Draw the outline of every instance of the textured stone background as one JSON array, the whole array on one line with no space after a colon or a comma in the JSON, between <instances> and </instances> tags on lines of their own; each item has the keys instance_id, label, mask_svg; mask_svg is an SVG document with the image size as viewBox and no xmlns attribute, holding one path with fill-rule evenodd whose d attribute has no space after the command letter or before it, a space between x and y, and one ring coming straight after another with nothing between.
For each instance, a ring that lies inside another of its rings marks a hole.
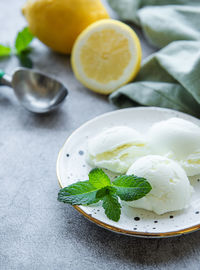
<instances>
[{"instance_id":1,"label":"textured stone background","mask_svg":"<svg viewBox=\"0 0 200 270\"><path fill-rule=\"evenodd\" d=\"M56 199L59 188L55 171L56 160L58 152L68 135L86 121L105 112L115 109L112 105L108 103L107 98L90 92L78 83L72 74L69 57L56 54L50 51L38 41L34 41L34 51L32 55L35 64L35 68L55 75L67 85L70 93L63 107L54 114L43 116L38 116L31 114L20 108L12 90L6 87L0 87L0 221L0 270L26 269L33 270L60 270L64 269L75 270L83 269L94 270L162 269L190 269L195 270L200 269L200 231L186 236L175 238L157 240L153 239L141 239L119 235L100 228L88 221L70 206L58 203ZM16 32L26 24L20 13L20 9L24 0L0 0L0 42L13 42ZM13 58L7 61L0 61L0 67L5 69L9 74L18 64L17 60ZM153 51L142 39L144 57Z\"/></svg>"}]
</instances>

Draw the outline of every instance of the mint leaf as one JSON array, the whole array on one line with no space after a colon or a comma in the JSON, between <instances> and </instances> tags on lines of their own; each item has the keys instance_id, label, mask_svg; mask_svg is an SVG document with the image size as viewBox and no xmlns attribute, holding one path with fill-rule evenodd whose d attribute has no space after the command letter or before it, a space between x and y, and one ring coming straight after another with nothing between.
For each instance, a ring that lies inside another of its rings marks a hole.
<instances>
[{"instance_id":1,"label":"mint leaf","mask_svg":"<svg viewBox=\"0 0 200 270\"><path fill-rule=\"evenodd\" d=\"M150 185L145 178L138 177L134 175L123 175L118 177L114 180L112 184L109 178L102 169L97 168L90 171L89 176L89 181L84 181L78 182L60 190L58 194L58 200L62 202L71 204L72 205L87 205L95 203L101 200L104 201L102 205L105 211L106 216L110 219L117 222L120 218L121 212L121 205L118 200L118 195L121 200L130 201L139 199L146 195L152 189Z\"/></svg>"},{"instance_id":2,"label":"mint leaf","mask_svg":"<svg viewBox=\"0 0 200 270\"><path fill-rule=\"evenodd\" d=\"M21 54L20 53L27 49L31 41L32 41L34 37L30 32L28 28L29 27L25 27L22 31L19 32L16 38L15 44L15 48L17 52L17 54Z\"/></svg>"},{"instance_id":3,"label":"mint leaf","mask_svg":"<svg viewBox=\"0 0 200 270\"><path fill-rule=\"evenodd\" d=\"M81 181L64 188L59 191L58 196L58 201L75 205L91 204L96 202L99 200L96 198L96 194L98 190L98 189L91 185L92 184L88 181Z\"/></svg>"},{"instance_id":4,"label":"mint leaf","mask_svg":"<svg viewBox=\"0 0 200 270\"><path fill-rule=\"evenodd\" d=\"M31 59L28 55L27 53L21 52L18 56L17 54L18 60L19 58L20 63L23 67L30 68L34 67L33 66L33 63Z\"/></svg>"},{"instance_id":5,"label":"mint leaf","mask_svg":"<svg viewBox=\"0 0 200 270\"><path fill-rule=\"evenodd\" d=\"M111 186L107 186L103 188L101 188L101 189L97 191L96 198L99 199L103 199L103 197L111 193L115 193L116 192L116 188Z\"/></svg>"},{"instance_id":6,"label":"mint leaf","mask_svg":"<svg viewBox=\"0 0 200 270\"><path fill-rule=\"evenodd\" d=\"M0 44L0 57L8 56L11 55L12 50L11 49L9 46L5 46Z\"/></svg>"},{"instance_id":7,"label":"mint leaf","mask_svg":"<svg viewBox=\"0 0 200 270\"><path fill-rule=\"evenodd\" d=\"M103 204L102 205L105 211L106 216L110 219L117 222L120 218L121 212L121 206L119 202L118 201L118 197L114 194L113 194L110 193L105 196L104 196L103 200Z\"/></svg>"},{"instance_id":8,"label":"mint leaf","mask_svg":"<svg viewBox=\"0 0 200 270\"><path fill-rule=\"evenodd\" d=\"M111 184L111 182L109 178L104 172L102 169L96 168L94 169L92 169L89 174L89 181L94 187L98 188L102 188L106 186L110 186Z\"/></svg>"},{"instance_id":9,"label":"mint leaf","mask_svg":"<svg viewBox=\"0 0 200 270\"><path fill-rule=\"evenodd\" d=\"M143 197L148 193L149 193L152 188L145 178L138 177L133 175L123 175L118 177L113 181L112 185L116 188L116 193L120 198L121 200L128 201L137 200Z\"/></svg>"}]
</instances>

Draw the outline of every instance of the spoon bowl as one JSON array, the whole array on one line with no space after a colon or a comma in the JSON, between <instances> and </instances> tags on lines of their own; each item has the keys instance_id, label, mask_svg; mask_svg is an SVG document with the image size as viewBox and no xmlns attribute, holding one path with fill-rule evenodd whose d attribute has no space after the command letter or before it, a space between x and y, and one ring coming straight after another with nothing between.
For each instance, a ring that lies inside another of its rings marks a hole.
<instances>
[{"instance_id":1,"label":"spoon bowl","mask_svg":"<svg viewBox=\"0 0 200 270\"><path fill-rule=\"evenodd\" d=\"M21 104L29 111L36 113L46 113L50 111L55 110L64 100L68 93L68 92L64 85L55 79L44 74L30 69L23 68L19 68L15 70L11 80L8 75L4 75L0 81L5 85L10 86L13 88L16 95Z\"/></svg>"}]
</instances>

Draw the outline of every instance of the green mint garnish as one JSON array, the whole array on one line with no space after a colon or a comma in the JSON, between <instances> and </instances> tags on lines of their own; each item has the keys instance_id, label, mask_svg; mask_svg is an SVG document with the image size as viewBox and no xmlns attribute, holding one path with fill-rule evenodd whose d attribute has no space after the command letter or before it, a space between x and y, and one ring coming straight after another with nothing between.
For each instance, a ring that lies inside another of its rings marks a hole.
<instances>
[{"instance_id":1,"label":"green mint garnish","mask_svg":"<svg viewBox=\"0 0 200 270\"><path fill-rule=\"evenodd\" d=\"M121 212L121 204L119 203L117 195L110 193L112 194L108 194L103 197L103 203L102 205L105 211L106 216L110 219L117 222L120 218Z\"/></svg>"},{"instance_id":2,"label":"green mint garnish","mask_svg":"<svg viewBox=\"0 0 200 270\"><path fill-rule=\"evenodd\" d=\"M0 57L6 57L14 55L17 56L22 66L30 68L33 66L32 62L28 55L31 51L29 46L34 37L30 32L27 26L23 30L18 33L16 38L14 48L13 48L9 46L5 46L0 44Z\"/></svg>"},{"instance_id":3,"label":"green mint garnish","mask_svg":"<svg viewBox=\"0 0 200 270\"><path fill-rule=\"evenodd\" d=\"M33 67L33 63L27 52L22 52L18 55L17 56L22 66L27 68L31 68Z\"/></svg>"},{"instance_id":4,"label":"green mint garnish","mask_svg":"<svg viewBox=\"0 0 200 270\"><path fill-rule=\"evenodd\" d=\"M66 203L73 204L71 205L76 205L91 204L97 202L98 200L96 196L96 195L99 190L100 189L95 188L89 181L81 181L64 188L59 191L58 197L59 201Z\"/></svg>"},{"instance_id":5,"label":"green mint garnish","mask_svg":"<svg viewBox=\"0 0 200 270\"><path fill-rule=\"evenodd\" d=\"M33 39L34 37L30 32L28 28L29 27L25 27L23 30L18 33L16 38L15 45L16 53L19 54L20 54L26 50L29 46L29 45Z\"/></svg>"},{"instance_id":6,"label":"green mint garnish","mask_svg":"<svg viewBox=\"0 0 200 270\"><path fill-rule=\"evenodd\" d=\"M147 182L145 178L138 177L133 175L123 175L118 177L114 180L112 184L116 189L116 193L120 198L122 200L126 201L130 201L137 200L145 196L151 189L151 185Z\"/></svg>"},{"instance_id":7,"label":"green mint garnish","mask_svg":"<svg viewBox=\"0 0 200 270\"><path fill-rule=\"evenodd\" d=\"M110 178L105 174L103 170L98 168L95 168L91 170L89 174L89 180L92 185L98 188L101 188L106 186L110 186L111 184Z\"/></svg>"},{"instance_id":8,"label":"green mint garnish","mask_svg":"<svg viewBox=\"0 0 200 270\"><path fill-rule=\"evenodd\" d=\"M126 201L130 201L139 199L145 196L152 189L151 186L145 178L138 177L134 175L122 175L118 177L112 182L102 169L96 168L91 170L89 174L89 180L85 181L80 181L61 189L58 194L58 199L59 201L73 205L89 205L97 202L101 200L103 202L102 205L105 211L106 216L110 219L117 222L120 218L121 212L121 205L118 199L118 197L122 200Z\"/></svg>"},{"instance_id":9,"label":"green mint garnish","mask_svg":"<svg viewBox=\"0 0 200 270\"><path fill-rule=\"evenodd\" d=\"M0 45L0 57L5 57L11 55L12 49L8 46Z\"/></svg>"}]
</instances>

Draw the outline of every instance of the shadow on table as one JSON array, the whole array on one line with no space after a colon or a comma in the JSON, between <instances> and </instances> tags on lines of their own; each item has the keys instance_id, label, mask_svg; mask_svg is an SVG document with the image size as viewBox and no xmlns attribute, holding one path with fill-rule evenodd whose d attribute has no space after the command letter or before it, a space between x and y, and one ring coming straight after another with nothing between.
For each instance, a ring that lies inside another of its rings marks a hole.
<instances>
[{"instance_id":1,"label":"shadow on table","mask_svg":"<svg viewBox=\"0 0 200 270\"><path fill-rule=\"evenodd\" d=\"M64 121L67 122L67 115L61 107L54 111L48 113L42 114L32 114L30 119L29 117L29 119L32 123L32 125L36 128L55 129L53 128L60 127Z\"/></svg>"},{"instance_id":2,"label":"shadow on table","mask_svg":"<svg viewBox=\"0 0 200 270\"><path fill-rule=\"evenodd\" d=\"M80 217L80 220L74 220L77 222L73 222L73 229L69 231L72 232L72 237L75 237L83 247L83 248L93 250L104 258L105 261L106 257L110 262L112 261L124 263L149 266L154 266L165 265L165 264L169 267L170 265L179 261L179 263L186 257L193 253L200 248L200 231L190 234L182 236L172 238L158 239L146 239L133 237L122 235L107 231L104 229L99 227Z\"/></svg>"},{"instance_id":3,"label":"shadow on table","mask_svg":"<svg viewBox=\"0 0 200 270\"><path fill-rule=\"evenodd\" d=\"M0 96L0 108L7 107L5 108L12 107L13 106L12 102L8 97L4 96L3 95L2 93Z\"/></svg>"},{"instance_id":4,"label":"shadow on table","mask_svg":"<svg viewBox=\"0 0 200 270\"><path fill-rule=\"evenodd\" d=\"M26 110L22 107L17 107L15 112L16 118L16 119L23 130L31 130L29 131L36 130L58 130L66 129L68 125L68 115L66 111L62 108L63 104L61 107L54 111L48 113L42 114L35 114Z\"/></svg>"}]
</instances>

